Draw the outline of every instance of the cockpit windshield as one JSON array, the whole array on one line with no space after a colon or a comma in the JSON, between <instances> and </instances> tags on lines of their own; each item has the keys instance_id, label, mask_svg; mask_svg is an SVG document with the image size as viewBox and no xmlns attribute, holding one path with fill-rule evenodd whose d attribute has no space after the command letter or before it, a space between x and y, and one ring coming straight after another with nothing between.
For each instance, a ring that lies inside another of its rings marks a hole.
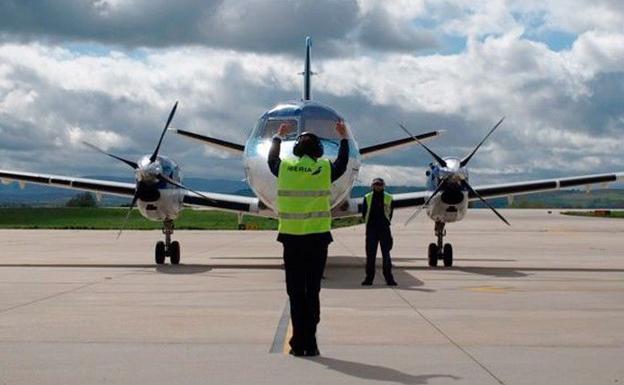
<instances>
[{"instance_id":1,"label":"cockpit windshield","mask_svg":"<svg viewBox=\"0 0 624 385\"><path fill-rule=\"evenodd\" d=\"M301 131L311 132L324 139L340 139L335 129L336 123L340 118L335 111L327 107L319 105L307 105L303 110L301 116L303 126Z\"/></svg>"},{"instance_id":2,"label":"cockpit windshield","mask_svg":"<svg viewBox=\"0 0 624 385\"><path fill-rule=\"evenodd\" d=\"M260 119L252 135L255 140L264 140L272 138L277 132L281 124L288 124L291 128L287 137L288 140L294 140L297 136L303 132L310 132L315 134L321 138L336 142L340 139L335 129L337 121L342 118L332 109L319 103L308 101L288 103L278 105L265 113Z\"/></svg>"},{"instance_id":3,"label":"cockpit windshield","mask_svg":"<svg viewBox=\"0 0 624 385\"><path fill-rule=\"evenodd\" d=\"M337 120L327 119L319 119L309 118L304 121L304 126L303 131L310 132L314 133L321 138L326 139L339 139L335 129L336 124Z\"/></svg>"},{"instance_id":4,"label":"cockpit windshield","mask_svg":"<svg viewBox=\"0 0 624 385\"><path fill-rule=\"evenodd\" d=\"M297 120L293 119L289 119L269 118L266 123L265 127L265 131L262 137L265 138L270 138L274 136L278 132L278 128L283 124L285 124L289 126L287 137L288 139L295 138L298 134L298 124Z\"/></svg>"}]
</instances>

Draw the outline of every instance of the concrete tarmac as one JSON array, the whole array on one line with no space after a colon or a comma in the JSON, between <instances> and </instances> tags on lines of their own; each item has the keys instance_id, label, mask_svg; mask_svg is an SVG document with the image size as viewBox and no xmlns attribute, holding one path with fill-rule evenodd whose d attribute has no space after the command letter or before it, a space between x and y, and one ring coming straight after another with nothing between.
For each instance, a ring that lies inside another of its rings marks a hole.
<instances>
[{"instance_id":1,"label":"concrete tarmac","mask_svg":"<svg viewBox=\"0 0 624 385\"><path fill-rule=\"evenodd\" d=\"M373 287L362 288L364 257L363 226L335 230L322 293L322 318L318 336L322 357L306 359L284 354L289 333L287 301L281 267L281 247L274 232L246 231L177 231L173 237L182 243L182 265L153 266L153 244L163 236L158 231L128 231L116 242L116 231L68 231L0 230L0 384L403 384L616 384L624 382L624 220L570 217L542 210L500 210L513 225L509 228L487 210L471 210L464 222L448 225L447 241L454 245L455 268L427 268L426 247L434 239L433 224L424 214L408 227L401 225L408 213L399 213L395 219L393 258L397 289L384 286L380 270Z\"/></svg>"}]
</instances>

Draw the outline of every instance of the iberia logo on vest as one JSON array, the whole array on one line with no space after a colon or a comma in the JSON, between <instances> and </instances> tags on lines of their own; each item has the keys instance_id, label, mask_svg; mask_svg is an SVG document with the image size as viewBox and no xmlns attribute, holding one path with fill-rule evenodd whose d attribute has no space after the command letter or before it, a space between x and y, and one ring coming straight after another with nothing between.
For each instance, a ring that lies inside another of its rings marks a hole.
<instances>
[{"instance_id":1,"label":"iberia logo on vest","mask_svg":"<svg viewBox=\"0 0 624 385\"><path fill-rule=\"evenodd\" d=\"M311 173L311 175L317 175L321 172L322 168L320 165L316 170L313 171L313 169L309 167L301 166L288 166L288 171L294 172L298 172Z\"/></svg>"}]
</instances>

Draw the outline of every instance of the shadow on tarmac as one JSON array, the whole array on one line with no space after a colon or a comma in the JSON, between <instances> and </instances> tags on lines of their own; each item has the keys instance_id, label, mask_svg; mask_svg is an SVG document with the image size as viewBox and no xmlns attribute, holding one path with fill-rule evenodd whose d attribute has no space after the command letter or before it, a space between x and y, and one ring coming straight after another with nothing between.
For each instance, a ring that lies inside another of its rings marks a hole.
<instances>
[{"instance_id":1,"label":"shadow on tarmac","mask_svg":"<svg viewBox=\"0 0 624 385\"><path fill-rule=\"evenodd\" d=\"M194 264L186 265L182 264L175 266L170 265L140 264L114 264L62 263L0 263L0 268L82 268L86 269L101 268L107 269L112 268L154 268L157 272L172 274L196 274L220 269L261 270L271 269L276 270L282 270L282 264ZM624 273L624 268L592 268L558 267L483 267L476 266L443 268L443 267L431 268L427 266L393 266L393 273L398 282L401 275L412 286L422 286L422 282L411 275L407 271L428 270L437 270L441 272L450 271L457 271L488 276L513 278L526 276L533 272L606 273ZM353 286L358 286L364 275L364 266L363 259L359 257L341 257L345 258L352 258L358 260L360 264L335 264L330 260L337 257L332 256L328 263L326 275L330 271L336 271L335 275L344 276L354 273ZM376 277L378 284L383 284L383 277L379 267ZM349 283L346 288L351 288Z\"/></svg>"},{"instance_id":2,"label":"shadow on tarmac","mask_svg":"<svg viewBox=\"0 0 624 385\"><path fill-rule=\"evenodd\" d=\"M161 265L156 265L155 269L157 272L165 274L178 275L199 274L207 272L213 269L211 266L207 265L191 264L188 265L184 264L174 265L166 264Z\"/></svg>"},{"instance_id":3,"label":"shadow on tarmac","mask_svg":"<svg viewBox=\"0 0 624 385\"><path fill-rule=\"evenodd\" d=\"M309 359L309 361L324 365L329 369L351 376L367 380L372 380L385 383L390 382L394 382L403 384L420 385L427 384L431 379L440 378L446 378L456 380L460 380L462 377L444 374L418 375L413 375L394 369L376 365L372 365L343 360L322 356Z\"/></svg>"},{"instance_id":4,"label":"shadow on tarmac","mask_svg":"<svg viewBox=\"0 0 624 385\"><path fill-rule=\"evenodd\" d=\"M362 287L361 282L365 277L364 263L363 259L359 257L345 256L332 256L328 262L325 272L325 278L322 283L322 288L333 289L374 289L389 288L386 284L380 268L378 267L376 271L375 280L372 286L368 287ZM393 275L398 284L397 288L403 290L410 290L428 292L433 292L435 290L424 288L424 282L420 280L400 267L393 267Z\"/></svg>"},{"instance_id":5,"label":"shadow on tarmac","mask_svg":"<svg viewBox=\"0 0 624 385\"><path fill-rule=\"evenodd\" d=\"M505 268L493 267L456 267L451 270L455 270L468 273L488 276L510 278L519 278L528 276L529 274L516 270L518 269L503 267Z\"/></svg>"},{"instance_id":6,"label":"shadow on tarmac","mask_svg":"<svg viewBox=\"0 0 624 385\"><path fill-rule=\"evenodd\" d=\"M518 260L513 259L509 259L487 258L454 258L454 261L458 261L481 262L515 262ZM400 262L421 261L428 261L428 258L420 257L392 257L392 262Z\"/></svg>"}]
</instances>

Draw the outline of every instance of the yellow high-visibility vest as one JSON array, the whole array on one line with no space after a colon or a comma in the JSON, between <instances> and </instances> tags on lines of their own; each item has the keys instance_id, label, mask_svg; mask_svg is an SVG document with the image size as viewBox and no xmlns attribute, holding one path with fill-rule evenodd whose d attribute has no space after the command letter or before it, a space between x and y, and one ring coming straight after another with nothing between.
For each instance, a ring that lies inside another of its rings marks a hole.
<instances>
[{"instance_id":1,"label":"yellow high-visibility vest","mask_svg":"<svg viewBox=\"0 0 624 385\"><path fill-rule=\"evenodd\" d=\"M306 155L298 159L285 159L281 161L279 170L277 186L277 204L279 223L278 231L285 234L302 235L327 232L331 230L331 165L329 160L325 159L314 160Z\"/></svg>"},{"instance_id":2,"label":"yellow high-visibility vest","mask_svg":"<svg viewBox=\"0 0 624 385\"><path fill-rule=\"evenodd\" d=\"M384 192L384 214L386 218L390 221L390 217L393 199L391 194ZM368 223L369 217L371 211L371 207L373 192L370 192L365 195L365 199L367 204L367 212L365 218L365 223Z\"/></svg>"}]
</instances>

